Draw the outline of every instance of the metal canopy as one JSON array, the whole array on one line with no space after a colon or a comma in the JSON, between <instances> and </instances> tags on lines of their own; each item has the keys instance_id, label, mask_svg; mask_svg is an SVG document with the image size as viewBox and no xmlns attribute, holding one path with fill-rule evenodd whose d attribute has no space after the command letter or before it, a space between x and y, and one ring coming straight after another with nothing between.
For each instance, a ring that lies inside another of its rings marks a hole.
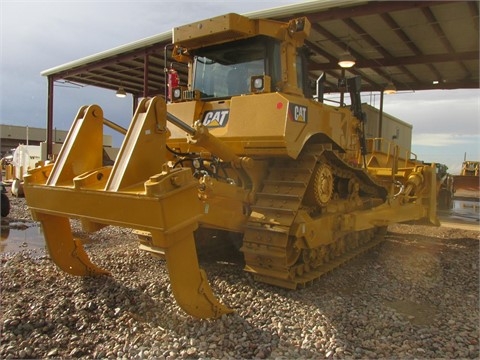
<instances>
[{"instance_id":1,"label":"metal canopy","mask_svg":"<svg viewBox=\"0 0 480 360\"><path fill-rule=\"evenodd\" d=\"M364 1L327 0L308 2L245 14L252 18L264 18L287 20L299 16L307 16L312 24L312 30L306 44L310 51L309 70L313 81L324 71L327 76L327 91L336 93L338 80L343 75L337 61L343 52L349 51L356 60L355 66L345 70L345 76L362 75L362 91L382 91L390 81L397 89L411 91L433 89L479 88L479 1ZM171 42L171 31L161 34L113 49L44 71L41 75L48 76L50 81L62 81L116 90L121 86L135 98L165 93L164 47Z\"/></svg>"},{"instance_id":2,"label":"metal canopy","mask_svg":"<svg viewBox=\"0 0 480 360\"><path fill-rule=\"evenodd\" d=\"M338 92L338 79L358 75L362 77L362 91L380 91L382 104L384 89L391 82L398 91L410 91L440 89L479 88L479 1L369 1L347 0L320 0L312 1L244 14L251 18L264 18L286 21L299 16L307 16L312 24L312 30L306 44L310 51L309 74L313 84L323 71L326 75L325 92ZM41 72L48 77L47 152L52 155L53 103L54 84L60 82L74 83L116 90L121 87L134 96L134 107L138 98L165 94L165 47L171 43L171 31L160 34L81 59ZM338 58L347 51L355 57L356 63L351 69L341 69L338 64ZM186 85L186 69L178 68L182 82Z\"/></svg>"}]
</instances>

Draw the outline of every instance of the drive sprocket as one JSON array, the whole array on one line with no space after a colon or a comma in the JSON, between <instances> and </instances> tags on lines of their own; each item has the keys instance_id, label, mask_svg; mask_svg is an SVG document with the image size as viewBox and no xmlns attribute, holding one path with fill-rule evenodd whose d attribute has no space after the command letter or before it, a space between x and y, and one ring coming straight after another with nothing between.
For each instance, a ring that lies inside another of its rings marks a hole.
<instances>
[{"instance_id":1,"label":"drive sprocket","mask_svg":"<svg viewBox=\"0 0 480 360\"><path fill-rule=\"evenodd\" d=\"M332 170L330 166L323 162L319 162L315 167L311 181L306 194L306 200L312 205L322 207L326 206L331 199L333 194L334 186L334 175Z\"/></svg>"}]
</instances>

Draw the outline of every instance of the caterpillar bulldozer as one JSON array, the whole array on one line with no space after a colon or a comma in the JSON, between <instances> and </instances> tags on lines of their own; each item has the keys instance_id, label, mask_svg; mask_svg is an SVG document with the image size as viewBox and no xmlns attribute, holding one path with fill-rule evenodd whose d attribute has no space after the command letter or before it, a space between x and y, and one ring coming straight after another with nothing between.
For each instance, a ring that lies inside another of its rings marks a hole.
<instances>
[{"instance_id":1,"label":"caterpillar bulldozer","mask_svg":"<svg viewBox=\"0 0 480 360\"><path fill-rule=\"evenodd\" d=\"M426 165L401 152L394 143L387 152L376 151L375 141L364 138L365 116L360 107L360 78L343 79L344 90L350 92L351 106L331 106L323 102L322 82L318 80L317 93L313 94L307 75L304 46L310 27L309 19L300 17L287 22L247 18L234 13L173 28L172 67L166 70L168 85L165 95L142 99L134 113L114 165L102 165L103 110L97 105L84 106L79 110L56 161L30 170L24 185L26 200L34 218L41 223L51 258L62 270L74 275L100 275L109 273L91 262L79 239L73 237L69 219L79 219L84 229L92 232L109 225L131 228L138 234L140 248L165 258L173 293L179 306L190 315L200 318L217 318L232 311L216 298L198 261L195 240L206 242L213 233L223 234L222 240L235 242L245 261L244 270L257 281L290 289L307 286L322 275L382 241L387 227L391 223L424 220L437 225L435 164ZM188 83L182 85L175 70L177 64L188 65Z\"/></svg>"},{"instance_id":2,"label":"caterpillar bulldozer","mask_svg":"<svg viewBox=\"0 0 480 360\"><path fill-rule=\"evenodd\" d=\"M478 201L480 198L480 162L476 161L466 160L466 153L464 159L461 170L459 175L453 175L453 186L454 198L458 200L473 201Z\"/></svg>"}]
</instances>

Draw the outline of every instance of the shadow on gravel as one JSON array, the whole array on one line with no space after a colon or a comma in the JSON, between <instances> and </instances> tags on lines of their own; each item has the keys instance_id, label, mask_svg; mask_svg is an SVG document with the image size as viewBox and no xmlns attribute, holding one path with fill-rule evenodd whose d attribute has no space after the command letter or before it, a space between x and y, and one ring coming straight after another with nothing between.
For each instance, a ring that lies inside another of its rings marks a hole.
<instances>
[{"instance_id":1,"label":"shadow on gravel","mask_svg":"<svg viewBox=\"0 0 480 360\"><path fill-rule=\"evenodd\" d=\"M388 231L386 235L386 240L420 247L433 247L455 249L459 250L468 248L475 249L479 249L480 245L479 239L477 238L462 236L464 234L460 231L451 230L447 234L447 236L443 235L443 237L431 236L419 233L403 233Z\"/></svg>"},{"instance_id":2,"label":"shadow on gravel","mask_svg":"<svg viewBox=\"0 0 480 360\"><path fill-rule=\"evenodd\" d=\"M170 284L162 280L147 279L135 283L135 287L130 287L114 277L103 276L92 278L87 277L82 279L81 290L77 290L82 299L80 303L83 319L87 319L85 327L88 328L91 323L112 328L112 337L119 336L119 333L124 333L126 338L130 338L129 346L143 347L154 350L152 344L157 340L168 341L173 333L175 338L190 339L184 349L187 353L189 358L206 357L216 358L225 356L229 351L237 357L246 358L267 358L272 350L272 346L279 342L277 337L248 319L242 317L235 313L216 320L206 319L196 319L186 314L178 307L173 296L170 291ZM217 267L216 263L212 264L211 261L226 261L218 256L208 256L205 264L207 268ZM228 259L228 264L239 259L235 257ZM162 356L173 356L167 352ZM141 274L131 274L132 278ZM77 330L85 330L82 326ZM152 332L156 334L151 339ZM88 312L91 317L85 316ZM163 348L168 344L164 343Z\"/></svg>"},{"instance_id":3,"label":"shadow on gravel","mask_svg":"<svg viewBox=\"0 0 480 360\"><path fill-rule=\"evenodd\" d=\"M416 227L410 227L409 232L388 232L383 243L320 278L307 288L293 291L254 282L249 274L226 276L224 281L243 290L247 287L250 296L237 303L239 315L247 319L268 313L268 307L278 309L271 317L270 329L281 328L283 332L282 343L290 343L292 349L302 348L294 329L303 328L304 338L311 345L316 344L318 350L305 357L352 356L366 358L381 358L399 356L426 358L451 357L457 354L469 357L479 348L474 336L478 333L478 319L479 267L479 240L471 237L476 233L442 230L428 235L429 227L416 232ZM248 305L248 301L255 303L254 309ZM333 344L330 348L321 347L328 343ZM257 302L256 298L263 299L263 304ZM288 337L298 342L289 342Z\"/></svg>"}]
</instances>

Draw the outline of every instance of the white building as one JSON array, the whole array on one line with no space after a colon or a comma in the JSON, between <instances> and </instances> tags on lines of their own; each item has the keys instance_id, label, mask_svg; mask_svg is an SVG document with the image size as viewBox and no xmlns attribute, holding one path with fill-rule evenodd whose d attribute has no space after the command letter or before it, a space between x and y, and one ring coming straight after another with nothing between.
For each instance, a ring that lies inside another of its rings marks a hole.
<instances>
[{"instance_id":1,"label":"white building","mask_svg":"<svg viewBox=\"0 0 480 360\"><path fill-rule=\"evenodd\" d=\"M6 153L10 152L19 145L34 145L38 146L46 141L46 129L33 127L0 124L0 143L1 147L0 151L3 158ZM69 131L59 130L55 129L53 133L53 143L62 145ZM112 135L103 135L103 143L105 148L112 148Z\"/></svg>"}]
</instances>

